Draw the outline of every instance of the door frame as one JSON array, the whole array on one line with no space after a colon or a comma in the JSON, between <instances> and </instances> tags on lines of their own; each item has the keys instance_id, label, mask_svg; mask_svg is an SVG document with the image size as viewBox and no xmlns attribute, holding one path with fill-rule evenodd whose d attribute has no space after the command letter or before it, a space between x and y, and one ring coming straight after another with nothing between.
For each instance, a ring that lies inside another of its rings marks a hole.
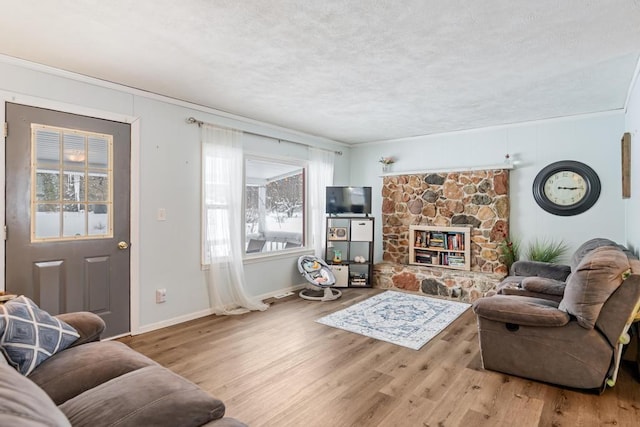
<instances>
[{"instance_id":1,"label":"door frame","mask_svg":"<svg viewBox=\"0 0 640 427\"><path fill-rule=\"evenodd\" d=\"M140 218L140 118L135 116L90 108L84 106L76 105L0 90L0 115L3 124L6 116L6 102L59 111L74 114L131 124L131 166L130 213L130 334L137 334L140 328L139 298L140 292L139 282L140 272L139 266L140 260L139 244ZM1 132L1 139L4 143L0 152L0 197L2 209L0 209L0 228L6 224L5 211L6 196L5 192L6 158L6 139ZM3 241L0 247L0 270L3 274L0 278L0 290L5 291L5 235L3 227L0 232Z\"/></svg>"}]
</instances>

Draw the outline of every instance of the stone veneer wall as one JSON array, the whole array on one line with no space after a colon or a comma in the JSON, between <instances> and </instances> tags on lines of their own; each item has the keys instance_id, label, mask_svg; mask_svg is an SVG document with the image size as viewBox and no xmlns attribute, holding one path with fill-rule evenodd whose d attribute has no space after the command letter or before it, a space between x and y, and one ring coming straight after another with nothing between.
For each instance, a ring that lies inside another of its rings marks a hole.
<instances>
[{"instance_id":1,"label":"stone veneer wall","mask_svg":"<svg viewBox=\"0 0 640 427\"><path fill-rule=\"evenodd\" d=\"M509 233L509 171L505 169L473 171L401 175L384 177L382 191L383 263L376 267L373 283L382 288L397 287L465 300L473 300L488 293L508 271L500 256L498 245ZM460 226L471 226L471 272L427 266L408 266L409 225Z\"/></svg>"},{"instance_id":2,"label":"stone veneer wall","mask_svg":"<svg viewBox=\"0 0 640 427\"><path fill-rule=\"evenodd\" d=\"M466 302L471 302L483 296L492 295L495 291L496 285L500 283L504 276L500 275L448 269L435 267L429 267L383 262L375 265L373 287L387 289L399 289L431 295L439 296Z\"/></svg>"}]
</instances>

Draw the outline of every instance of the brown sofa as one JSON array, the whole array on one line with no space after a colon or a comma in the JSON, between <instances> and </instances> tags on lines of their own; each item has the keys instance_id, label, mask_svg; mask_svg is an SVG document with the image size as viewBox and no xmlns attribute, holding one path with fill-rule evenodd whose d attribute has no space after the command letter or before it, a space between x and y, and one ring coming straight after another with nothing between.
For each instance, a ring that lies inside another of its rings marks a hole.
<instances>
[{"instance_id":1,"label":"brown sofa","mask_svg":"<svg viewBox=\"0 0 640 427\"><path fill-rule=\"evenodd\" d=\"M629 251L617 244L602 245L600 240L596 245L588 244L589 250L582 252L582 246L573 258L579 260L571 269L571 273L563 283L559 302L549 298L532 297L525 293L532 290L523 289L523 293L501 294L483 298L474 302L473 309L477 316L483 366L487 369L575 388L604 390L605 385L614 385L621 349L620 340L624 335L626 327L637 311L640 304L640 261Z\"/></svg>"},{"instance_id":2,"label":"brown sofa","mask_svg":"<svg viewBox=\"0 0 640 427\"><path fill-rule=\"evenodd\" d=\"M0 356L0 426L44 426L187 426L240 427L246 425L236 420L225 416L225 405L191 382L117 341L98 341L105 324L99 317L91 313L81 312L55 316L76 329L80 336L71 346L55 354L36 367L28 376L24 376L8 363L5 357Z\"/></svg>"}]
</instances>

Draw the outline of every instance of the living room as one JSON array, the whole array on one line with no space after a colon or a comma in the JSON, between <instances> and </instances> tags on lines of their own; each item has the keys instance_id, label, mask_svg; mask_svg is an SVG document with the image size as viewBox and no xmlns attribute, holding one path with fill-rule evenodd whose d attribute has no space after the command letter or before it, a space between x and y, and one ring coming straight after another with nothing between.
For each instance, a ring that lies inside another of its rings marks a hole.
<instances>
[{"instance_id":1,"label":"living room","mask_svg":"<svg viewBox=\"0 0 640 427\"><path fill-rule=\"evenodd\" d=\"M167 87L166 93L159 95L122 84L116 80L108 81L73 72L73 62L48 65L24 58L5 40L0 51L0 112L4 115L7 102L92 116L130 123L132 127L131 172L131 333L136 335L207 316L211 313L205 273L201 266L201 152L199 128L186 122L188 117L265 136L247 135L245 146L248 153L307 161L309 146L340 152L335 158L333 183L337 185L372 186L372 214L376 218L374 260L382 260L382 168L379 162L380 157L393 157L395 161L389 174L417 171L476 169L503 165L507 154L513 166L510 175L510 234L525 243L541 237L561 239L573 249L591 237L605 237L625 245L637 254L640 242L640 200L636 194L640 186L640 157L634 152L640 126L640 91L637 49L611 61L628 66L619 83L625 89L616 95L616 108L566 116L549 113L547 117L519 121L431 134L408 134L401 138L371 139L366 142L352 144L243 116L185 101ZM592 208L579 215L565 217L550 214L539 207L532 194L532 183L538 172L551 163L567 159L583 162L596 171L602 184L600 197ZM309 247L273 256L253 257L245 261L246 288L250 295L266 299L298 288L304 284L295 263L301 254L311 253ZM625 132L631 133L631 198L622 198L620 140ZM512 109L518 111L527 111L527 99L513 98ZM166 302L159 304L156 300L157 289L166 289ZM159 208L166 212L166 220L158 220ZM0 257L3 268L6 253L2 247ZM585 96L602 97L601 92ZM6 208L3 196L2 219ZM497 87L500 81L488 81ZM631 33L628 40L638 40Z\"/></svg>"},{"instance_id":2,"label":"living room","mask_svg":"<svg viewBox=\"0 0 640 427\"><path fill-rule=\"evenodd\" d=\"M636 249L640 244L640 230L634 219L640 211L636 197L622 199L620 182L620 140L624 132L634 133L639 119L634 111L638 90L636 80L624 82L625 93L618 109L596 113L380 142L349 145L231 115L93 79L6 56L0 65L4 100L11 102L37 102L41 106L79 113L110 112L109 118L131 121L138 136L132 147L134 218L132 237L132 332L139 333L207 314L208 300L204 274L200 267L200 194L198 188L200 177L199 128L185 122L187 117L270 136L266 138L248 136L247 151L259 154L272 154L306 160L308 153L304 146L279 141L294 141L343 152L343 156L335 156L335 185L365 185L373 187L373 215L380 218L382 173L379 157L392 156L397 160L393 167L394 172L470 168L502 164L508 153L517 164L511 174L511 235L525 243L535 238L560 238L574 248L589 237L607 237ZM550 215L535 203L531 189L534 176L549 163L565 159L579 160L591 166L599 174L604 190L595 206L583 214L569 217ZM282 257L255 259L246 264L248 291L253 296L272 296L302 283L294 264L298 254ZM382 258L381 221L377 221L375 235L377 262ZM155 293L158 288L167 289L167 303L155 304ZM637 182L637 156L632 156L632 181ZM167 221L156 220L158 208L166 209ZM179 181L166 171L179 170ZM271 272L267 278L262 273L266 267Z\"/></svg>"}]
</instances>

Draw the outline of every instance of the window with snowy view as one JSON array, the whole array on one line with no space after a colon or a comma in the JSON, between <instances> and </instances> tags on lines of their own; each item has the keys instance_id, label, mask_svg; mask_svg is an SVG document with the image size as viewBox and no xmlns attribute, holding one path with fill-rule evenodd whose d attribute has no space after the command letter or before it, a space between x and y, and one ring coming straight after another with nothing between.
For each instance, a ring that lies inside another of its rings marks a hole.
<instances>
[{"instance_id":1,"label":"window with snowy view","mask_svg":"<svg viewBox=\"0 0 640 427\"><path fill-rule=\"evenodd\" d=\"M305 214L305 168L303 164L260 158L248 157L245 164L245 253L259 253L272 252L304 246Z\"/></svg>"}]
</instances>

